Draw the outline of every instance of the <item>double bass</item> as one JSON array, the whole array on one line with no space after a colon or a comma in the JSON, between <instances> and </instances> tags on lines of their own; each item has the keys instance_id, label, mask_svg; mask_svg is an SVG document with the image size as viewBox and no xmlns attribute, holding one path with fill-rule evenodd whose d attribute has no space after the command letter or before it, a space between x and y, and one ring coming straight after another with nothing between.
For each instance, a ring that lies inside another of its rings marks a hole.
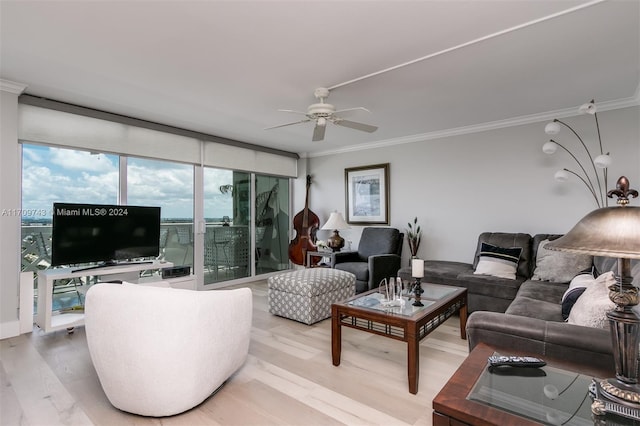
<instances>
[{"instance_id":1,"label":"double bass","mask_svg":"<svg viewBox=\"0 0 640 426\"><path fill-rule=\"evenodd\" d=\"M317 215L309 209L308 205L309 195L309 190L311 183L311 176L307 174L305 206L304 209L295 215L293 221L293 225L296 232L295 238L290 242L288 250L289 258L293 263L300 265L313 266L311 265L306 265L306 257L307 251L315 251L316 233L319 227L319 219ZM316 264L319 260L311 263Z\"/></svg>"}]
</instances>

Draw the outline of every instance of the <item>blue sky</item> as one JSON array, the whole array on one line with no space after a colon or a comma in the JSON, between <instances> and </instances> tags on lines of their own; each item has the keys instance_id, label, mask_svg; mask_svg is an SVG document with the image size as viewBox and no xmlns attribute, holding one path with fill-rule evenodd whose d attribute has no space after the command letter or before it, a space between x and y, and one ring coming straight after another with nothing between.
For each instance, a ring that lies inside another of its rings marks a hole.
<instances>
[{"instance_id":1,"label":"blue sky","mask_svg":"<svg viewBox=\"0 0 640 426\"><path fill-rule=\"evenodd\" d=\"M23 144L22 209L34 209L46 211L50 219L50 211L54 202L68 202L106 204L116 204L119 180L119 156L109 154L95 154L85 151ZM163 218L193 218L193 166L178 163L129 157L127 165L128 197L128 205L161 206ZM222 194L219 189L220 185L232 184L232 171L207 168L204 173L205 187L205 217L213 217L232 216L232 197L228 194Z\"/></svg>"}]
</instances>

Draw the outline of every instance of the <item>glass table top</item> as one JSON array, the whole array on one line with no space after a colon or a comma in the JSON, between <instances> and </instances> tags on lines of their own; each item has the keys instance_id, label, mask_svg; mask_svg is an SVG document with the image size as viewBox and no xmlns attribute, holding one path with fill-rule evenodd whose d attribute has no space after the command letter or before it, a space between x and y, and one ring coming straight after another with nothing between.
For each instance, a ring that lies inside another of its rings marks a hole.
<instances>
[{"instance_id":1,"label":"glass table top","mask_svg":"<svg viewBox=\"0 0 640 426\"><path fill-rule=\"evenodd\" d=\"M592 399L589 394L589 386L592 381L593 377L548 366L541 368L521 368L517 369L507 368L490 369L486 368L467 397L467 399L485 404L548 425L595 425L591 410ZM606 424L627 425L639 425L633 420L615 416L616 422Z\"/></svg>"},{"instance_id":2,"label":"glass table top","mask_svg":"<svg viewBox=\"0 0 640 426\"><path fill-rule=\"evenodd\" d=\"M422 284L423 294L422 292L421 301L424 306L413 306L414 298L408 296L405 291L400 300L388 301L384 294L380 292L367 293L362 296L348 302L349 305L368 308L394 314L410 316L432 305L437 301L459 290L458 287L428 284Z\"/></svg>"}]
</instances>

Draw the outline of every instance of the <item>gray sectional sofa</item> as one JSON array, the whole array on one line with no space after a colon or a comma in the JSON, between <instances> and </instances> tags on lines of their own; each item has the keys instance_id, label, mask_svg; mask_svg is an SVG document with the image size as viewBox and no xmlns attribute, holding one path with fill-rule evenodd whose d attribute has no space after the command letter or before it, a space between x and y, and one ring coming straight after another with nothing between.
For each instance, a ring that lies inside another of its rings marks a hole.
<instances>
[{"instance_id":1,"label":"gray sectional sofa","mask_svg":"<svg viewBox=\"0 0 640 426\"><path fill-rule=\"evenodd\" d=\"M552 356L571 360L575 363L613 369L612 343L609 330L570 324L563 320L561 298L569 286L569 282L551 282L531 279L536 269L536 260L540 243L547 239L553 240L560 235L539 234L534 236L516 233L484 233L479 236L478 247L473 263L438 261L425 261L425 277L422 281L468 288L468 303L471 314L466 325L470 349L483 342L506 351L516 349L540 356ZM515 280L472 274L478 262L480 248L482 241L501 247L522 247L522 254L518 266ZM595 276L616 268L616 259L595 257L592 263ZM632 262L632 273L636 287L640 279L640 262ZM410 279L411 268L402 268L399 275L404 279Z\"/></svg>"},{"instance_id":2,"label":"gray sectional sofa","mask_svg":"<svg viewBox=\"0 0 640 426\"><path fill-rule=\"evenodd\" d=\"M475 254L472 263L448 261L437 261L425 260L424 275L423 282L464 287L468 289L468 312L482 311L505 312L516 296L522 284L531 278L535 267L535 259L539 242L550 237L558 237L547 234L539 234L532 238L529 234L521 233L506 233L486 232L479 235ZM475 275L474 271L478 264L482 242L501 247L521 247L522 251L518 262L515 280L485 275ZM411 267L400 268L398 275L404 280L411 280Z\"/></svg>"}]
</instances>

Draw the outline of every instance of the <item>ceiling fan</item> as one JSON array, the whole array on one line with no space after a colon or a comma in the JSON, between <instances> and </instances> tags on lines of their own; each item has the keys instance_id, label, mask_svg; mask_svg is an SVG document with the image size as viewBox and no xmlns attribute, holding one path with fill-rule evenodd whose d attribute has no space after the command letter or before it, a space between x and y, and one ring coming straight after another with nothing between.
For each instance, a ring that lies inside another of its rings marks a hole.
<instances>
[{"instance_id":1,"label":"ceiling fan","mask_svg":"<svg viewBox=\"0 0 640 426\"><path fill-rule=\"evenodd\" d=\"M324 102L329 94L329 89L325 88L316 88L313 95L321 102L310 105L306 112L291 110L280 109L279 111L304 115L306 118L299 121L284 124L266 128L265 130L273 129L312 121L316 121L312 137L312 141L320 141L324 139L327 121L337 125L371 133L376 131L378 127L362 123L346 120L336 114L358 110L369 112L366 108L360 107L338 110L336 110L334 105Z\"/></svg>"}]
</instances>

